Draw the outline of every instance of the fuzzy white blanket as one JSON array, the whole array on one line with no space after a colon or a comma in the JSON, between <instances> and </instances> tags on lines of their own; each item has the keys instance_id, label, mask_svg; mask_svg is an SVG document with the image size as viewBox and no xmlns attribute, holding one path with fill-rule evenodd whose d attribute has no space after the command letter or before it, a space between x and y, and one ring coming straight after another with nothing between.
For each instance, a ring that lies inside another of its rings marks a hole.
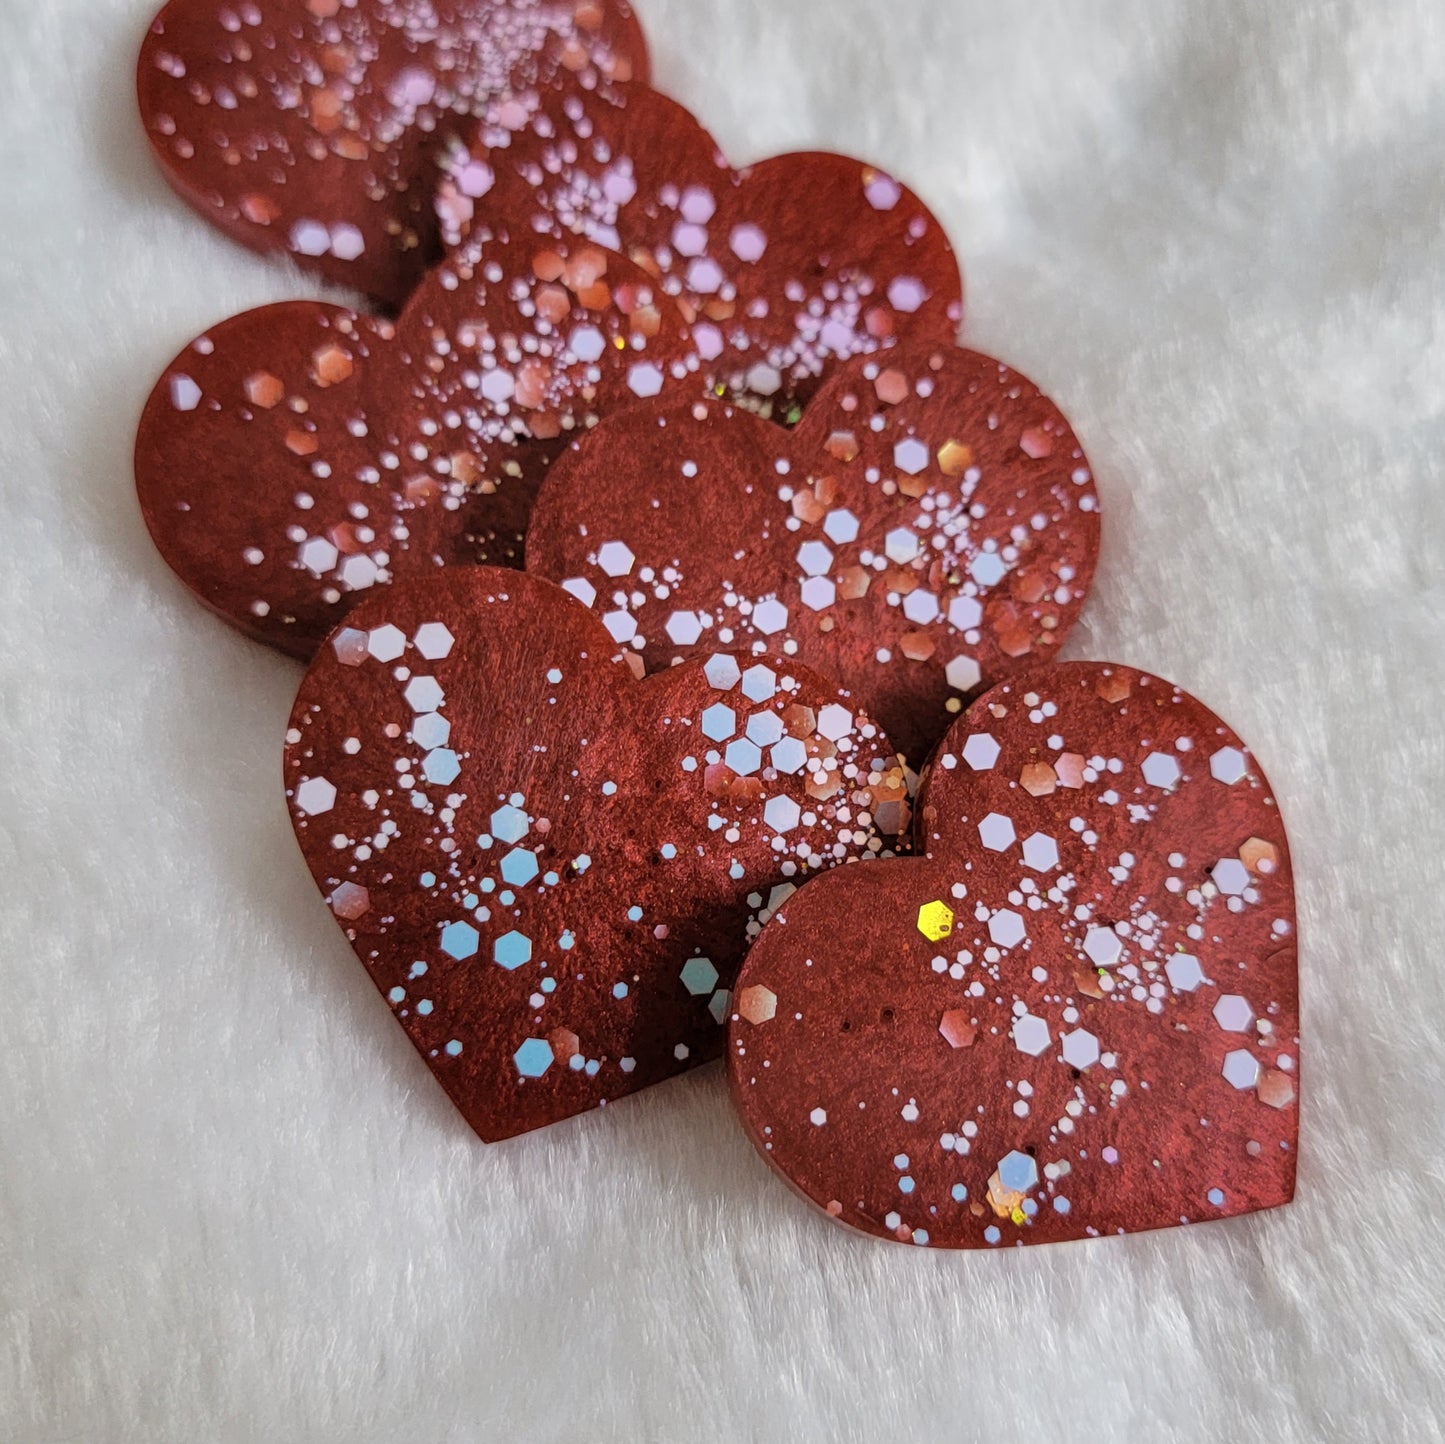
<instances>
[{"instance_id":1,"label":"fuzzy white blanket","mask_svg":"<svg viewBox=\"0 0 1445 1444\"><path fill-rule=\"evenodd\" d=\"M1445 1181L1445 814L1445 8L1436 0L639 0L663 87L694 105L739 160L813 143L870 157L916 184L955 234L970 284L966 340L1020 365L1063 404L1092 455L1108 514L1102 578L1069 655L1124 659L1184 683L1236 724L1270 770L1292 832L1300 891L1306 1086L1300 1198L1276 1214L1139 1238L993 1255L934 1255L845 1235L770 1177L730 1115L716 1071L510 1146L482 1148L443 1099L319 903L293 846L279 786L279 741L298 670L212 621L172 579L146 540L130 486L132 429L151 378L183 341L222 315L315 286L222 240L170 195L150 160L133 110L131 63L153 0L0 0L0 1199L0 1439L10 1444L566 1441L1398 1441L1442 1438Z\"/></svg>"}]
</instances>

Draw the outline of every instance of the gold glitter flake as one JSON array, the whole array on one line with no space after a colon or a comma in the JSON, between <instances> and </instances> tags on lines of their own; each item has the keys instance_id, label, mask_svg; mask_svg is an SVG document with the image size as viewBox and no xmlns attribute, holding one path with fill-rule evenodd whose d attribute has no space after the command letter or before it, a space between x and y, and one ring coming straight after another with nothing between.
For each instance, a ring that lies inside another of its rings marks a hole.
<instances>
[{"instance_id":1,"label":"gold glitter flake","mask_svg":"<svg viewBox=\"0 0 1445 1444\"><path fill-rule=\"evenodd\" d=\"M949 440L942 445L937 454L938 465L944 474L951 478L958 478L973 464L974 456L970 446L955 440Z\"/></svg>"},{"instance_id":2,"label":"gold glitter flake","mask_svg":"<svg viewBox=\"0 0 1445 1444\"><path fill-rule=\"evenodd\" d=\"M950 935L953 929L955 915L952 909L939 899L922 905L919 909L917 920L917 927L920 933L931 941L938 941Z\"/></svg>"}]
</instances>

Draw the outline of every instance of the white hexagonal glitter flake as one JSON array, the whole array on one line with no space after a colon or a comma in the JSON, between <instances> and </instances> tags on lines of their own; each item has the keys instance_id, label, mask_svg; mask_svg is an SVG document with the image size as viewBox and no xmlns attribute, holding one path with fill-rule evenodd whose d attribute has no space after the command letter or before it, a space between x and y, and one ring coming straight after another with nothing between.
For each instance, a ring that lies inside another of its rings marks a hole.
<instances>
[{"instance_id":1,"label":"white hexagonal glitter flake","mask_svg":"<svg viewBox=\"0 0 1445 1444\"><path fill-rule=\"evenodd\" d=\"M378 661L385 662L394 661L402 656L406 647L406 636L397 626L387 624L368 633L367 649L369 654Z\"/></svg>"},{"instance_id":2,"label":"white hexagonal glitter flake","mask_svg":"<svg viewBox=\"0 0 1445 1444\"><path fill-rule=\"evenodd\" d=\"M703 996L711 994L715 988L719 977L718 970L709 958L699 956L689 959L681 969L680 978L689 994L693 996Z\"/></svg>"},{"instance_id":3,"label":"white hexagonal glitter flake","mask_svg":"<svg viewBox=\"0 0 1445 1444\"><path fill-rule=\"evenodd\" d=\"M1211 876L1219 891L1227 896L1241 896L1250 885L1250 875L1248 869L1240 859L1232 857L1220 859L1211 870Z\"/></svg>"},{"instance_id":4,"label":"white hexagonal glitter flake","mask_svg":"<svg viewBox=\"0 0 1445 1444\"><path fill-rule=\"evenodd\" d=\"M775 672L771 668L761 665L755 665L742 674L742 694L751 701L759 703L771 700L777 691L777 680Z\"/></svg>"},{"instance_id":5,"label":"white hexagonal glitter flake","mask_svg":"<svg viewBox=\"0 0 1445 1444\"><path fill-rule=\"evenodd\" d=\"M1035 871L1044 872L1057 868L1059 861L1059 853L1056 841L1052 837L1037 831L1024 840L1022 851L1024 864Z\"/></svg>"},{"instance_id":6,"label":"white hexagonal glitter flake","mask_svg":"<svg viewBox=\"0 0 1445 1444\"><path fill-rule=\"evenodd\" d=\"M813 577L825 575L829 570L833 561L833 553L826 544L818 540L808 540L801 545L797 554L798 565L807 576Z\"/></svg>"},{"instance_id":7,"label":"white hexagonal glitter flake","mask_svg":"<svg viewBox=\"0 0 1445 1444\"><path fill-rule=\"evenodd\" d=\"M1012 821L1002 814L990 813L979 822L978 831L981 841L986 848L999 852L1007 851L1016 841L1016 833Z\"/></svg>"},{"instance_id":8,"label":"white hexagonal glitter flake","mask_svg":"<svg viewBox=\"0 0 1445 1444\"><path fill-rule=\"evenodd\" d=\"M1146 782L1155 787L1166 790L1171 789L1180 781L1182 774L1178 759L1172 754L1160 752L1152 752L1144 760L1141 769Z\"/></svg>"},{"instance_id":9,"label":"white hexagonal glitter flake","mask_svg":"<svg viewBox=\"0 0 1445 1444\"><path fill-rule=\"evenodd\" d=\"M1219 997L1213 1009L1214 1019L1221 1029L1228 1032L1248 1033L1254 1024L1254 1013L1249 1003L1242 995L1224 994Z\"/></svg>"},{"instance_id":10,"label":"white hexagonal glitter flake","mask_svg":"<svg viewBox=\"0 0 1445 1444\"><path fill-rule=\"evenodd\" d=\"M577 359L585 363L590 364L600 359L605 349L605 340L600 330L592 325L577 326L572 332L567 347Z\"/></svg>"},{"instance_id":11,"label":"white hexagonal glitter flake","mask_svg":"<svg viewBox=\"0 0 1445 1444\"><path fill-rule=\"evenodd\" d=\"M904 598L903 609L906 618L916 624L925 625L936 620L940 613L937 598L931 593L922 589L917 589Z\"/></svg>"},{"instance_id":12,"label":"white hexagonal glitter flake","mask_svg":"<svg viewBox=\"0 0 1445 1444\"><path fill-rule=\"evenodd\" d=\"M984 587L991 587L1001 581L1007 570L1002 559L996 552L983 552L974 558L968 569L971 576L978 585Z\"/></svg>"},{"instance_id":13,"label":"white hexagonal glitter flake","mask_svg":"<svg viewBox=\"0 0 1445 1444\"><path fill-rule=\"evenodd\" d=\"M418 746L428 751L445 745L450 736L451 724L449 720L437 713L429 713L416 718L411 729L412 738Z\"/></svg>"},{"instance_id":14,"label":"white hexagonal glitter flake","mask_svg":"<svg viewBox=\"0 0 1445 1444\"><path fill-rule=\"evenodd\" d=\"M476 928L465 922L452 922L443 927L440 936L440 945L443 952L459 961L463 961L477 954L479 944L479 934Z\"/></svg>"},{"instance_id":15,"label":"white hexagonal glitter flake","mask_svg":"<svg viewBox=\"0 0 1445 1444\"><path fill-rule=\"evenodd\" d=\"M1024 919L1020 914L1008 909L1003 909L994 913L988 923L989 934L992 941L1000 947L1013 947L1022 942L1026 934Z\"/></svg>"},{"instance_id":16,"label":"white hexagonal glitter flake","mask_svg":"<svg viewBox=\"0 0 1445 1444\"><path fill-rule=\"evenodd\" d=\"M1100 1048L1097 1038L1086 1029L1076 1029L1063 1035L1061 1041L1063 1058L1066 1064L1081 1071L1085 1070L1097 1063L1100 1057Z\"/></svg>"},{"instance_id":17,"label":"white hexagonal glitter flake","mask_svg":"<svg viewBox=\"0 0 1445 1444\"><path fill-rule=\"evenodd\" d=\"M542 1077L556 1060L550 1044L544 1039L530 1038L522 1043L513 1055L513 1061L520 1077L529 1079Z\"/></svg>"},{"instance_id":18,"label":"white hexagonal glitter flake","mask_svg":"<svg viewBox=\"0 0 1445 1444\"><path fill-rule=\"evenodd\" d=\"M428 660L441 660L449 655L454 645L455 639L452 633L442 622L426 623L418 628L413 640L422 657Z\"/></svg>"},{"instance_id":19,"label":"white hexagonal glitter flake","mask_svg":"<svg viewBox=\"0 0 1445 1444\"><path fill-rule=\"evenodd\" d=\"M1230 746L1218 750L1210 757L1210 771L1213 778L1227 785L1231 785L1244 779L1247 774L1247 760L1245 755L1240 749Z\"/></svg>"},{"instance_id":20,"label":"white hexagonal glitter flake","mask_svg":"<svg viewBox=\"0 0 1445 1444\"><path fill-rule=\"evenodd\" d=\"M978 685L981 679L981 672L978 664L972 657L961 655L953 658L945 668L946 681L951 688L959 692L969 692Z\"/></svg>"},{"instance_id":21,"label":"white hexagonal glitter flake","mask_svg":"<svg viewBox=\"0 0 1445 1444\"><path fill-rule=\"evenodd\" d=\"M898 442L895 447L894 456L895 464L902 473L912 476L920 474L927 468L930 458L929 448L916 437L910 437Z\"/></svg>"},{"instance_id":22,"label":"white hexagonal glitter flake","mask_svg":"<svg viewBox=\"0 0 1445 1444\"><path fill-rule=\"evenodd\" d=\"M1086 954L1096 967L1109 968L1117 965L1123 953L1123 944L1118 934L1111 928L1092 926L1087 931L1083 947Z\"/></svg>"},{"instance_id":23,"label":"white hexagonal glitter flake","mask_svg":"<svg viewBox=\"0 0 1445 1444\"><path fill-rule=\"evenodd\" d=\"M824 521L823 528L825 535L836 544L847 544L856 540L859 530L859 523L857 517L847 509L838 509L828 513Z\"/></svg>"},{"instance_id":24,"label":"white hexagonal glitter flake","mask_svg":"<svg viewBox=\"0 0 1445 1444\"><path fill-rule=\"evenodd\" d=\"M627 612L620 609L605 614L602 618L603 623L615 642L622 644L628 643L636 636L637 630L636 620Z\"/></svg>"},{"instance_id":25,"label":"white hexagonal glitter flake","mask_svg":"<svg viewBox=\"0 0 1445 1444\"><path fill-rule=\"evenodd\" d=\"M704 674L710 686L716 690L727 691L736 685L741 676L741 670L735 658L726 654L713 654L704 665Z\"/></svg>"},{"instance_id":26,"label":"white hexagonal glitter flake","mask_svg":"<svg viewBox=\"0 0 1445 1444\"><path fill-rule=\"evenodd\" d=\"M754 607L751 618L754 627L763 635L772 635L783 630L788 625L788 612L786 606L776 599L767 599L758 603Z\"/></svg>"},{"instance_id":27,"label":"white hexagonal glitter flake","mask_svg":"<svg viewBox=\"0 0 1445 1444\"><path fill-rule=\"evenodd\" d=\"M314 816L326 813L333 808L337 794L335 786L324 777L307 778L297 788L295 794L295 803L300 812L308 816Z\"/></svg>"},{"instance_id":28,"label":"white hexagonal glitter flake","mask_svg":"<svg viewBox=\"0 0 1445 1444\"><path fill-rule=\"evenodd\" d=\"M403 693L408 704L415 713L422 714L436 712L444 702L444 691L433 676L419 676L411 679Z\"/></svg>"},{"instance_id":29,"label":"white hexagonal glitter flake","mask_svg":"<svg viewBox=\"0 0 1445 1444\"><path fill-rule=\"evenodd\" d=\"M526 836L530 826L527 814L515 806L509 804L503 806L492 813L489 822L490 832L495 839L504 843L516 843Z\"/></svg>"},{"instance_id":30,"label":"white hexagonal glitter flake","mask_svg":"<svg viewBox=\"0 0 1445 1444\"><path fill-rule=\"evenodd\" d=\"M666 632L675 645L690 646L696 643L702 632L702 624L696 613L691 611L676 611L670 615L665 625Z\"/></svg>"},{"instance_id":31,"label":"white hexagonal glitter flake","mask_svg":"<svg viewBox=\"0 0 1445 1444\"><path fill-rule=\"evenodd\" d=\"M1026 1014L1015 1020L1012 1029L1012 1038L1018 1050L1032 1057L1038 1057L1048 1049L1051 1041L1051 1034L1047 1023L1044 1019L1031 1014Z\"/></svg>"},{"instance_id":32,"label":"white hexagonal glitter flake","mask_svg":"<svg viewBox=\"0 0 1445 1444\"><path fill-rule=\"evenodd\" d=\"M721 703L717 703L705 709L701 716L700 723L703 735L712 741L724 741L733 736L736 730L736 715L735 710Z\"/></svg>"},{"instance_id":33,"label":"white hexagonal glitter flake","mask_svg":"<svg viewBox=\"0 0 1445 1444\"><path fill-rule=\"evenodd\" d=\"M748 776L757 771L761 765L761 752L757 746L744 738L735 740L728 745L724 757L727 766L739 776Z\"/></svg>"},{"instance_id":34,"label":"white hexagonal glitter flake","mask_svg":"<svg viewBox=\"0 0 1445 1444\"><path fill-rule=\"evenodd\" d=\"M898 564L904 564L913 560L919 553L919 540L915 532L908 528L898 528L886 534L885 551L888 559Z\"/></svg>"},{"instance_id":35,"label":"white hexagonal glitter flake","mask_svg":"<svg viewBox=\"0 0 1445 1444\"><path fill-rule=\"evenodd\" d=\"M299 559L302 566L319 578L335 566L339 555L336 546L324 538L309 538L300 548Z\"/></svg>"},{"instance_id":36,"label":"white hexagonal glitter flake","mask_svg":"<svg viewBox=\"0 0 1445 1444\"><path fill-rule=\"evenodd\" d=\"M949 603L948 618L950 625L961 631L973 630L981 625L983 618L983 609L976 597L961 595L956 597Z\"/></svg>"},{"instance_id":37,"label":"white hexagonal glitter flake","mask_svg":"<svg viewBox=\"0 0 1445 1444\"><path fill-rule=\"evenodd\" d=\"M1205 981L1203 970L1196 956L1185 953L1177 953L1168 960L1165 966L1166 974L1172 987L1180 992L1192 992Z\"/></svg>"},{"instance_id":38,"label":"white hexagonal glitter flake","mask_svg":"<svg viewBox=\"0 0 1445 1444\"><path fill-rule=\"evenodd\" d=\"M665 378L661 368L650 362L641 362L631 367L628 374L628 385L633 394L644 399L655 397L661 392Z\"/></svg>"},{"instance_id":39,"label":"white hexagonal glitter flake","mask_svg":"<svg viewBox=\"0 0 1445 1444\"><path fill-rule=\"evenodd\" d=\"M1009 1153L999 1161L997 1168L1000 1182L1006 1191L1016 1193L1026 1193L1037 1186L1039 1176L1036 1160L1028 1154L1016 1150Z\"/></svg>"},{"instance_id":40,"label":"white hexagonal glitter flake","mask_svg":"<svg viewBox=\"0 0 1445 1444\"><path fill-rule=\"evenodd\" d=\"M498 404L506 402L515 394L516 386L515 379L511 372L501 368L492 368L483 372L480 387L481 394L488 400Z\"/></svg>"},{"instance_id":41,"label":"white hexagonal glitter flake","mask_svg":"<svg viewBox=\"0 0 1445 1444\"><path fill-rule=\"evenodd\" d=\"M610 577L621 577L629 574L635 563L635 555L625 543L620 541L609 541L600 547L597 554L597 565Z\"/></svg>"},{"instance_id":42,"label":"white hexagonal glitter flake","mask_svg":"<svg viewBox=\"0 0 1445 1444\"><path fill-rule=\"evenodd\" d=\"M763 711L752 714L748 719L745 729L746 737L760 746L771 746L782 738L784 730L782 719L777 713L770 711Z\"/></svg>"},{"instance_id":43,"label":"white hexagonal glitter flake","mask_svg":"<svg viewBox=\"0 0 1445 1444\"><path fill-rule=\"evenodd\" d=\"M511 886L518 887L524 886L538 876L539 866L535 853L523 848L514 848L503 858L499 868L503 881Z\"/></svg>"},{"instance_id":44,"label":"white hexagonal glitter flake","mask_svg":"<svg viewBox=\"0 0 1445 1444\"><path fill-rule=\"evenodd\" d=\"M568 578L560 584L562 589L580 601L585 606L590 607L594 604L597 595L595 587L584 578Z\"/></svg>"},{"instance_id":45,"label":"white hexagonal glitter flake","mask_svg":"<svg viewBox=\"0 0 1445 1444\"><path fill-rule=\"evenodd\" d=\"M816 1107L811 1110L809 1116L810 1122L815 1126L821 1127L825 1125L827 1121L827 1115L825 1110L820 1107Z\"/></svg>"},{"instance_id":46,"label":"white hexagonal glitter flake","mask_svg":"<svg viewBox=\"0 0 1445 1444\"><path fill-rule=\"evenodd\" d=\"M801 817L800 807L793 799L785 796L776 796L769 799L764 808L764 819L768 826L778 833L786 833L797 826Z\"/></svg>"},{"instance_id":47,"label":"white hexagonal glitter flake","mask_svg":"<svg viewBox=\"0 0 1445 1444\"><path fill-rule=\"evenodd\" d=\"M194 410L200 402L203 393L192 377L178 373L171 377L170 390L172 404L178 411L187 412Z\"/></svg>"},{"instance_id":48,"label":"white hexagonal glitter flake","mask_svg":"<svg viewBox=\"0 0 1445 1444\"><path fill-rule=\"evenodd\" d=\"M854 727L854 714L844 707L835 703L830 703L819 711L817 719L817 730L819 734L830 741L837 742L850 735Z\"/></svg>"},{"instance_id":49,"label":"white hexagonal glitter flake","mask_svg":"<svg viewBox=\"0 0 1445 1444\"><path fill-rule=\"evenodd\" d=\"M782 388L782 375L776 367L760 362L749 369L745 379L747 389L762 397L770 397ZM721 272L710 259L693 262L688 271L687 281L690 288L702 294L709 294L716 290L721 281Z\"/></svg>"},{"instance_id":50,"label":"white hexagonal glitter flake","mask_svg":"<svg viewBox=\"0 0 1445 1444\"><path fill-rule=\"evenodd\" d=\"M362 554L353 554L344 560L338 570L338 580L350 590L359 591L367 589L375 584L379 574L379 570L374 560L369 556Z\"/></svg>"},{"instance_id":51,"label":"white hexagonal glitter flake","mask_svg":"<svg viewBox=\"0 0 1445 1444\"><path fill-rule=\"evenodd\" d=\"M806 763L807 753L805 744L797 738L785 737L772 748L770 754L771 765L779 772L788 775L795 775L802 770Z\"/></svg>"},{"instance_id":52,"label":"white hexagonal glitter flake","mask_svg":"<svg viewBox=\"0 0 1445 1444\"><path fill-rule=\"evenodd\" d=\"M1223 1060L1222 1075L1231 1086L1240 1091L1245 1091L1255 1088L1258 1083L1261 1069L1258 1060L1246 1050L1240 1049L1229 1052Z\"/></svg>"},{"instance_id":53,"label":"white hexagonal glitter flake","mask_svg":"<svg viewBox=\"0 0 1445 1444\"><path fill-rule=\"evenodd\" d=\"M968 737L962 750L963 759L974 771L983 771L993 769L1001 750L1000 746L990 734L973 734Z\"/></svg>"},{"instance_id":54,"label":"white hexagonal glitter flake","mask_svg":"<svg viewBox=\"0 0 1445 1444\"><path fill-rule=\"evenodd\" d=\"M836 584L826 577L809 577L800 587L800 598L806 608L815 611L824 611L835 603L837 598Z\"/></svg>"},{"instance_id":55,"label":"white hexagonal glitter flake","mask_svg":"<svg viewBox=\"0 0 1445 1444\"><path fill-rule=\"evenodd\" d=\"M438 748L431 750L423 760L422 767L423 774L430 783L441 786L450 785L459 776L461 769L460 761L456 753L448 748Z\"/></svg>"}]
</instances>

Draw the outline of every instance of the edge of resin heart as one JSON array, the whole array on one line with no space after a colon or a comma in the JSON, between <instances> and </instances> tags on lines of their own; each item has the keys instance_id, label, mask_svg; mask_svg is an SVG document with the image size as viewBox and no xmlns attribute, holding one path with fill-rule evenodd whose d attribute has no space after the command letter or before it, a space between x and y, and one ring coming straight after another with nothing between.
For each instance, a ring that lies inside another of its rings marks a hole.
<instances>
[{"instance_id":1,"label":"edge of resin heart","mask_svg":"<svg viewBox=\"0 0 1445 1444\"><path fill-rule=\"evenodd\" d=\"M166 563L206 605L254 639L307 658L359 597L399 576L461 563L521 566L523 535L545 470L571 437L617 406L693 383L690 339L683 318L639 267L588 242L482 232L426 279L395 323L318 302L287 302L244 313L209 329L172 360L147 399L134 452L137 491L146 524Z\"/></svg>"},{"instance_id":2,"label":"edge of resin heart","mask_svg":"<svg viewBox=\"0 0 1445 1444\"><path fill-rule=\"evenodd\" d=\"M990 357L953 347L905 346L847 364L825 385L791 433L723 401L678 399L664 407L619 411L557 459L539 496L526 549L527 569L558 582L600 612L616 639L639 650L649 671L717 645L791 654L856 692L911 759L921 762L972 693L1055 655L1078 618L1092 581L1100 544L1098 497L1087 458L1062 412L1026 378Z\"/></svg>"},{"instance_id":3,"label":"edge of resin heart","mask_svg":"<svg viewBox=\"0 0 1445 1444\"><path fill-rule=\"evenodd\" d=\"M1293 1197L1298 1126L1299 1037L1294 895L1287 838L1265 775L1237 735L1196 699L1149 675L1111 664L1065 663L1004 683L976 702L944 741L919 792L916 842L926 855L817 879L786 902L754 946L739 977L729 1034L731 1092L747 1132L766 1160L803 1196L841 1222L884 1238L953 1249L1028 1244L1162 1228L1281 1206Z\"/></svg>"},{"instance_id":4,"label":"edge of resin heart","mask_svg":"<svg viewBox=\"0 0 1445 1444\"><path fill-rule=\"evenodd\" d=\"M642 85L578 88L569 81L520 96L513 104L476 121L472 137L445 155L437 200L444 242L455 243L479 217L500 217L551 234L581 233L638 261L692 319L708 388L747 398L748 404L791 423L825 377L849 358L910 340L952 343L962 322L963 288L957 259L945 230L917 195L871 164L823 151L780 155L735 171L697 118L678 103Z\"/></svg>"},{"instance_id":5,"label":"edge of resin heart","mask_svg":"<svg viewBox=\"0 0 1445 1444\"><path fill-rule=\"evenodd\" d=\"M389 0L378 25L375 0L244 0L171 0L152 20L137 57L136 91L141 120L162 173L175 192L214 225L251 250L280 253L334 281L398 307L440 253L433 204L438 159L472 114L561 71L593 84L600 77L647 81L649 65L642 30L626 0L443 0L439 5Z\"/></svg>"},{"instance_id":6,"label":"edge of resin heart","mask_svg":"<svg viewBox=\"0 0 1445 1444\"><path fill-rule=\"evenodd\" d=\"M748 941L799 881L824 868L881 854L909 822L907 776L886 738L831 684L792 664L720 654L638 681L599 622L549 582L498 569L460 568L368 598L322 650L302 682L286 743L285 778L293 823L305 860L339 924L418 1052L480 1137L498 1140L614 1101L721 1055L731 981Z\"/></svg>"}]
</instances>

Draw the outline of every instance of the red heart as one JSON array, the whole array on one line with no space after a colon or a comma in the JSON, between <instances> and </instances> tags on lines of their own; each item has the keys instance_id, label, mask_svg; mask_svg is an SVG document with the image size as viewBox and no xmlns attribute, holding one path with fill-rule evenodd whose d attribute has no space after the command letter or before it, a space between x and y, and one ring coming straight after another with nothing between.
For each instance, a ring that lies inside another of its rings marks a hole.
<instances>
[{"instance_id":1,"label":"red heart","mask_svg":"<svg viewBox=\"0 0 1445 1444\"><path fill-rule=\"evenodd\" d=\"M497 238L482 233L426 279L394 326L335 306L297 301L233 317L191 344L169 367L147 401L136 446L137 487L148 527L169 565L213 610L258 639L306 658L361 592L399 576L462 561L520 565L522 535L541 476L571 433L638 395L654 395L690 377L688 331L676 309L638 267L587 242Z\"/></svg>"},{"instance_id":2,"label":"red heart","mask_svg":"<svg viewBox=\"0 0 1445 1444\"><path fill-rule=\"evenodd\" d=\"M149 138L167 180L184 199L239 242L259 252L281 251L335 281L399 306L439 252L432 206L436 155L468 116L514 90L562 71L646 80L649 66L642 32L626 0L217 0L172 0L157 15L141 48L137 73L139 106Z\"/></svg>"},{"instance_id":3,"label":"red heart","mask_svg":"<svg viewBox=\"0 0 1445 1444\"><path fill-rule=\"evenodd\" d=\"M724 646L782 651L841 681L863 700L909 756L921 761L961 707L960 696L1055 654L1077 617L1092 579L1099 543L1097 499L1088 463L1065 419L1032 383L991 358L956 348L909 347L849 363L825 386L791 434L726 404L678 401L659 414L638 408L616 415L558 460L539 498L527 544L528 569L558 581L605 612L614 637L639 649L650 671L700 649Z\"/></svg>"},{"instance_id":4,"label":"red heart","mask_svg":"<svg viewBox=\"0 0 1445 1444\"><path fill-rule=\"evenodd\" d=\"M796 420L796 409L843 360L906 339L951 343L962 319L962 287L957 261L944 230L918 197L872 166L839 155L811 153L778 156L734 172L707 131L680 105L641 85L585 89L559 83L477 119L472 144L460 146L442 162L450 177L438 192L444 241L464 235L481 197L486 215L529 221L541 234L582 233L629 256L652 272L695 320L698 349L714 386L766 403L781 419Z\"/></svg>"},{"instance_id":5,"label":"red heart","mask_svg":"<svg viewBox=\"0 0 1445 1444\"><path fill-rule=\"evenodd\" d=\"M496 1140L611 1102L721 1054L728 990L749 936L789 890L815 870L873 855L908 824L904 772L886 739L830 684L790 664L714 655L638 683L597 621L549 583L514 572L462 567L367 598L316 657L301 687L287 740L285 774L298 838L310 869L359 956L419 1052L478 1134Z\"/></svg>"},{"instance_id":6,"label":"red heart","mask_svg":"<svg viewBox=\"0 0 1445 1444\"><path fill-rule=\"evenodd\" d=\"M729 1040L732 1091L753 1142L788 1181L831 1215L875 1235L953 1248L1051 1241L1159 1228L1283 1205L1293 1196L1298 1125L1298 1009L1293 885L1285 831L1267 781L1236 735L1202 704L1169 684L1124 667L1075 662L1040 669L1001 685L975 703L948 736L919 796L917 834L927 858L883 863L818 880L791 898L758 941L739 976Z\"/></svg>"}]
</instances>

